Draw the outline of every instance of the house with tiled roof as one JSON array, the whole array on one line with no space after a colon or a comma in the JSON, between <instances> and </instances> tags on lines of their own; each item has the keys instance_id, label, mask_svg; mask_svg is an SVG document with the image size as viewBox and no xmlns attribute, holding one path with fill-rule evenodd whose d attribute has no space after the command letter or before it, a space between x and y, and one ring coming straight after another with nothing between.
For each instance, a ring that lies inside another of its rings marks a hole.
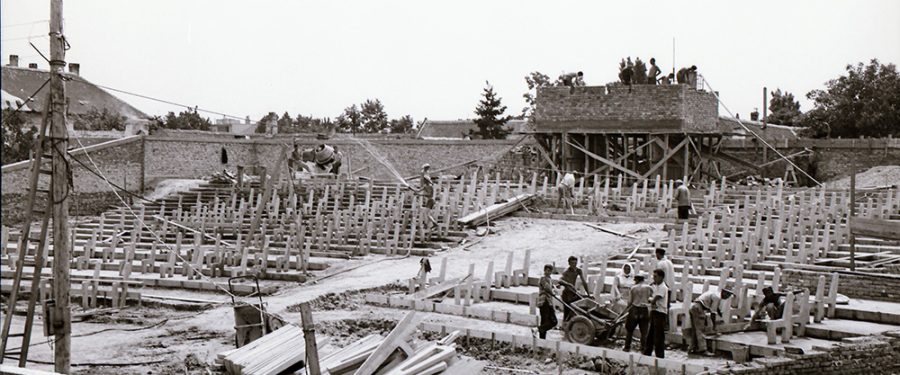
<instances>
[{"instance_id":1,"label":"house with tiled roof","mask_svg":"<svg viewBox=\"0 0 900 375\"><path fill-rule=\"evenodd\" d=\"M19 111L25 114L27 124L39 126L44 109L48 103L49 85L43 85L50 79L50 71L38 68L36 64L31 64L27 67L19 67L17 55L10 55L10 63L0 68L0 88L3 94L2 101L3 108L11 107L15 109L24 104ZM78 117L86 114L93 110L106 111L124 117L126 121L126 125L131 127L143 125L151 117L126 102L95 85L79 75L80 67L78 63L70 63L68 72L64 73L66 89L66 104L68 128L72 131L74 122Z\"/></svg>"}]
</instances>

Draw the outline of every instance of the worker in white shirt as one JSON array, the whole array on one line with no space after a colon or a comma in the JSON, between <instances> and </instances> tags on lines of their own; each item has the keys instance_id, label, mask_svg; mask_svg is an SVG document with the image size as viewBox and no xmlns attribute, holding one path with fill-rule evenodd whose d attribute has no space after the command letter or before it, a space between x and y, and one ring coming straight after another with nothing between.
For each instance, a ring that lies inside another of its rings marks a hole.
<instances>
[{"instance_id":1,"label":"worker in white shirt","mask_svg":"<svg viewBox=\"0 0 900 375\"><path fill-rule=\"evenodd\" d=\"M558 195L557 206L559 206L560 202L564 202L565 206L571 209L572 214L574 214L574 197L575 177L572 172L566 172L560 181L558 188Z\"/></svg>"},{"instance_id":2,"label":"worker in white shirt","mask_svg":"<svg viewBox=\"0 0 900 375\"><path fill-rule=\"evenodd\" d=\"M671 260L666 255L666 250L662 248L656 248L655 253L657 261L655 269L661 269L664 273L664 278L669 294L667 301L671 302L674 298L675 283L674 266Z\"/></svg>"},{"instance_id":3,"label":"worker in white shirt","mask_svg":"<svg viewBox=\"0 0 900 375\"><path fill-rule=\"evenodd\" d=\"M691 328L687 333L689 353L704 353L707 351L705 334L707 330L707 315L711 318L713 331L716 328L717 318L722 316L721 308L724 303L728 303L729 298L733 297L733 292L727 289L723 289L719 291L708 291L702 294L694 300L689 310Z\"/></svg>"}]
</instances>

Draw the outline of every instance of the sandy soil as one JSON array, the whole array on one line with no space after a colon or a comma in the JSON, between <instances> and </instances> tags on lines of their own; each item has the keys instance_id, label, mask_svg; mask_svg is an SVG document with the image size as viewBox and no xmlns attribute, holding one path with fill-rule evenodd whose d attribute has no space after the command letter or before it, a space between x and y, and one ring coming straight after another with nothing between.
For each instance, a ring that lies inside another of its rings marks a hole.
<instances>
[{"instance_id":1,"label":"sandy soil","mask_svg":"<svg viewBox=\"0 0 900 375\"><path fill-rule=\"evenodd\" d=\"M226 294L147 289L146 294L162 294L229 302L225 304L213 305L199 312L179 311L163 308L133 307L72 325L75 336L72 341L72 364L143 362L162 361L158 363L129 366L74 366L73 373L109 374L206 373L206 367L213 363L218 353L233 348L233 312ZM633 247L639 240L633 240L598 231L580 223L535 219L510 218L494 223L496 233L479 239L478 243L465 250L456 249L436 254L431 260L436 273L442 256L448 259L448 278L464 276L470 263L475 263L475 275L483 275L488 261L494 261L494 270L504 268L508 252L514 252L514 267L520 267L525 249L532 250L531 272L536 275L544 263L564 264L568 256L575 255L590 262ZM278 314L290 322L299 322L299 313L292 306L329 294L381 286L402 281L414 276L419 268L419 257L395 258L374 255L336 263L330 269L317 275L332 274L327 279L302 285L286 282L279 292L264 298L269 310ZM327 333L334 334L333 344L346 344L352 337L339 338L347 332L346 322L396 322L406 311L381 308L352 301L327 310L317 309L314 317ZM525 335L530 334L530 328L439 314L427 314L426 321L449 323L463 327L497 330ZM661 225L635 224L603 224L611 229L644 237L662 237ZM556 372L555 365L528 357L513 355L500 363L508 367L531 368L541 372ZM45 343L32 346L29 358L52 362L52 349ZM21 319L14 324L14 332L21 330ZM520 306L507 305L505 309L520 311ZM32 342L45 341L39 332ZM51 365L34 365L40 369L52 369ZM670 356L677 359L679 354L674 352ZM566 373L586 373L580 370ZM551 332L551 338L559 333Z\"/></svg>"},{"instance_id":2,"label":"sandy soil","mask_svg":"<svg viewBox=\"0 0 900 375\"><path fill-rule=\"evenodd\" d=\"M865 171L861 171L857 174L856 181L857 188L868 188L895 185L900 183L900 166L894 165L876 166ZM827 188L848 189L850 186L850 177L849 176L824 183Z\"/></svg>"}]
</instances>

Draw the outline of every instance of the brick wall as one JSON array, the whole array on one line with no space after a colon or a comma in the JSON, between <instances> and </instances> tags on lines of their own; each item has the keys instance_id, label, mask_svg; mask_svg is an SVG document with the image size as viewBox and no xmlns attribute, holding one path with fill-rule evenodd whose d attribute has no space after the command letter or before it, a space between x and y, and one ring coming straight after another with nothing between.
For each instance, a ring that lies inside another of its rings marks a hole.
<instances>
[{"instance_id":1,"label":"brick wall","mask_svg":"<svg viewBox=\"0 0 900 375\"><path fill-rule=\"evenodd\" d=\"M594 86L570 88L566 87L549 87L540 89L538 93L536 114L537 130L553 132L568 131L576 132L601 129L610 132L621 131L625 132L666 130L675 132L688 131L712 132L718 130L718 107L715 97L709 92L694 90L685 85L635 85L630 89L626 86Z\"/></svg>"},{"instance_id":2,"label":"brick wall","mask_svg":"<svg viewBox=\"0 0 900 375\"><path fill-rule=\"evenodd\" d=\"M820 353L782 357L758 358L749 363L711 371L707 374L814 374L818 375L829 374L861 374L865 375L876 374L895 374L900 373L900 332L892 331L881 335L847 338L835 346L824 350Z\"/></svg>"},{"instance_id":3,"label":"brick wall","mask_svg":"<svg viewBox=\"0 0 900 375\"><path fill-rule=\"evenodd\" d=\"M825 181L848 176L854 160L859 171L864 171L869 168L881 165L900 165L900 139L885 138L881 139L813 139L783 140L772 143L783 155L789 155L808 148L814 152L811 156L803 156L792 159L795 163L820 181ZM742 140L723 140L723 151L754 164L763 164L762 145L752 139ZM783 160L765 168L764 176L772 178L783 176L788 164ZM721 166L724 175L746 170L739 165L723 162ZM769 149L768 160L775 160L779 156ZM797 172L797 177L803 179L802 173Z\"/></svg>"},{"instance_id":4,"label":"brick wall","mask_svg":"<svg viewBox=\"0 0 900 375\"><path fill-rule=\"evenodd\" d=\"M839 272L838 292L851 298L856 298L900 303L900 275L886 274L875 274ZM826 275L826 291L830 287L831 275L827 273L802 270L785 269L782 275L782 287L808 288L814 295L818 282L819 275Z\"/></svg>"},{"instance_id":5,"label":"brick wall","mask_svg":"<svg viewBox=\"0 0 900 375\"><path fill-rule=\"evenodd\" d=\"M100 167L100 171L112 182L132 192L142 193L144 188L143 169L143 141L140 135L106 142L86 147L93 161ZM91 173L81 164L74 160L70 162L73 178L72 198L70 202L70 215L93 215L118 201L112 193L110 187L99 177ZM15 225L22 220L27 202L26 194L30 176L30 163L26 161L2 166L2 209L3 225ZM89 166L93 166L81 150L77 149L69 152L78 160ZM49 176L43 176L39 187L46 188L45 183L49 181ZM49 168L49 164L44 168Z\"/></svg>"},{"instance_id":6,"label":"brick wall","mask_svg":"<svg viewBox=\"0 0 900 375\"><path fill-rule=\"evenodd\" d=\"M251 166L258 165L271 169L275 167L282 147L289 152L290 139L238 139L206 138L193 136L188 139L182 138L150 136L145 139L145 176L148 186L167 178L197 178L209 175L224 168L235 170L237 165ZM516 141L475 140L471 141L388 139L373 140L368 143L393 166L401 176L405 177L419 173L422 163L429 163L434 170L474 160L500 156L514 145ZM348 139L333 139L326 142L337 147L344 154L343 169L362 170L354 174L381 179L392 179L391 172L355 141ZM323 142L312 138L298 140L301 148L309 148ZM223 165L220 161L221 150L224 146L228 155L228 165Z\"/></svg>"}]
</instances>

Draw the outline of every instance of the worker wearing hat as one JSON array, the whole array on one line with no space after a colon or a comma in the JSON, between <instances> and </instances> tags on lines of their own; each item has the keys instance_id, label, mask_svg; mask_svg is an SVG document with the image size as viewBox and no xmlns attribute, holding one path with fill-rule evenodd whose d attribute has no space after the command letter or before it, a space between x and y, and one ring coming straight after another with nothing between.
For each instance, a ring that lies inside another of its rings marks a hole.
<instances>
[{"instance_id":1,"label":"worker wearing hat","mask_svg":"<svg viewBox=\"0 0 900 375\"><path fill-rule=\"evenodd\" d=\"M722 316L721 308L723 304L729 303L729 300L734 294L730 289L722 289L718 291L708 291L702 294L693 301L689 311L689 315L691 327L685 327L686 332L685 335L688 340L689 353L703 353L707 352L705 331L707 330L707 313L712 321L712 328L715 332L718 317Z\"/></svg>"}]
</instances>

